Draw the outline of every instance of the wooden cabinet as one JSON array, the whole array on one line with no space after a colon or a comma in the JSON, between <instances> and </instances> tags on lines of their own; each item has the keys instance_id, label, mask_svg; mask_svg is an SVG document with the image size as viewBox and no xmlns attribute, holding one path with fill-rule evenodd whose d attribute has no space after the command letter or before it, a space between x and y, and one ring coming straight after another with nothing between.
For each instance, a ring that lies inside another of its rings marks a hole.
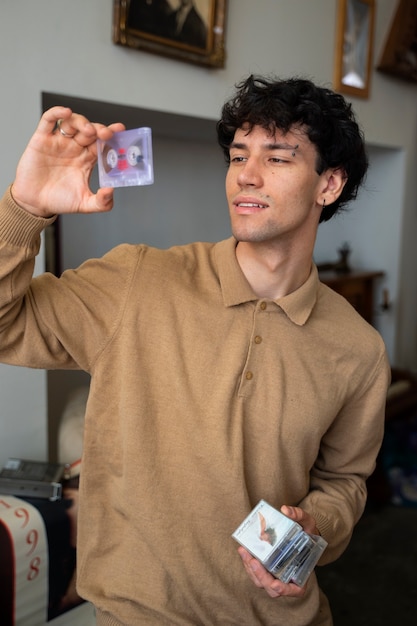
<instances>
[{"instance_id":1,"label":"wooden cabinet","mask_svg":"<svg viewBox=\"0 0 417 626\"><path fill-rule=\"evenodd\" d=\"M368 322L372 324L375 309L374 296L374 284L377 279L384 276L384 272L380 271L351 271L347 273L340 273L332 271L319 272L320 280L338 293L345 297L354 307Z\"/></svg>"}]
</instances>

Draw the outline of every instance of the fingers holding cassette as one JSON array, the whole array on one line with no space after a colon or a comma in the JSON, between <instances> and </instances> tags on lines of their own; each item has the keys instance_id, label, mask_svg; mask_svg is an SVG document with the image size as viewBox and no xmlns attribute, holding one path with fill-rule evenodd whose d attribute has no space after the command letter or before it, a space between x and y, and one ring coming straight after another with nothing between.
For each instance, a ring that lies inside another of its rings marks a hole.
<instances>
[{"instance_id":1,"label":"fingers holding cassette","mask_svg":"<svg viewBox=\"0 0 417 626\"><path fill-rule=\"evenodd\" d=\"M69 107L55 106L45 111L40 120L36 129L19 161L13 184L13 196L17 204L34 215L45 217L56 214L110 210L112 202L112 194L108 192L99 195L93 194L89 186L90 177L97 160L97 140L110 141L115 133L124 131L125 125L117 123L106 126L102 124L92 123L84 116L73 112Z\"/></svg>"}]
</instances>

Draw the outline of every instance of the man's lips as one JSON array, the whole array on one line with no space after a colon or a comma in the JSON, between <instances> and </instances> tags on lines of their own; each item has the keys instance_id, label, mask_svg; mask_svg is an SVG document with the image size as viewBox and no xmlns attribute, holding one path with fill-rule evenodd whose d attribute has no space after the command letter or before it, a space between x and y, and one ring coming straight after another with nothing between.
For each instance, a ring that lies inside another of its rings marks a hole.
<instances>
[{"instance_id":1,"label":"man's lips","mask_svg":"<svg viewBox=\"0 0 417 626\"><path fill-rule=\"evenodd\" d=\"M267 208L268 204L265 203L253 198L237 198L233 203L237 214L250 214L258 212Z\"/></svg>"}]
</instances>

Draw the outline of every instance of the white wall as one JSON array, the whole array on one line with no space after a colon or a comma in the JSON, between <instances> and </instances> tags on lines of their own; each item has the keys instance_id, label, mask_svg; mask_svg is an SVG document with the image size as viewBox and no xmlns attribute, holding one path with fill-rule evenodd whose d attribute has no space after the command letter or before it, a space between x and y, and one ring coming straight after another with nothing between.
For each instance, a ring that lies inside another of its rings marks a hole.
<instances>
[{"instance_id":1,"label":"white wall","mask_svg":"<svg viewBox=\"0 0 417 626\"><path fill-rule=\"evenodd\" d=\"M196 240L215 241L230 236L229 218L224 198L224 182L226 166L218 146L189 140L178 142L170 139L153 137L155 181L151 186L121 188L115 190L115 209L106 215L99 214L71 216L61 216L63 267L75 267L90 256L100 256L119 243L135 243L142 242L164 248L174 244L181 244ZM93 187L97 184L95 175L91 183Z\"/></svg>"},{"instance_id":2,"label":"white wall","mask_svg":"<svg viewBox=\"0 0 417 626\"><path fill-rule=\"evenodd\" d=\"M320 225L315 250L315 262L320 263L337 260L338 256L337 252L346 241L351 249L350 263L353 268L365 270L383 270L386 276L376 281L374 292L374 324L383 336L391 362L397 364L396 351L396 328L399 322L398 302L400 295L399 273L400 269L401 229L401 213L399 209L404 201L403 179L405 163L405 150L389 149L371 145L368 149L370 161L370 167L364 186L361 190L355 203L335 219ZM388 290L390 305L388 311L382 308L384 290Z\"/></svg>"},{"instance_id":3,"label":"white wall","mask_svg":"<svg viewBox=\"0 0 417 626\"><path fill-rule=\"evenodd\" d=\"M2 143L0 154L0 182L2 189L12 180L17 160L38 120L41 108L41 92L46 91L212 119L216 119L223 101L231 92L234 83L251 72L307 76L329 86L332 82L337 1L331 0L229 0L227 27L227 61L225 70L208 69L113 45L111 40L112 0L107 0L0 0L0 56ZM345 217L333 225L328 235L320 234L320 242L330 254L336 252L339 242L348 238L357 259L373 268L386 270L396 305L390 314L395 321L394 331L389 318L381 323L389 328L386 340L392 347L397 364L417 369L417 347L415 270L417 263L417 247L414 242L417 225L415 164L417 160L417 86L373 72L370 99L352 99L377 162L382 160L387 175L392 175L386 163L391 162L395 171L394 198L385 191L378 194L378 188L385 189L384 181L375 174L375 189L369 212ZM8 454L26 455L30 431L25 427L9 428L4 438L6 420L37 423L35 430L43 431L46 412L45 373L0 368L0 464ZM379 0L376 13L375 60L379 57L395 6L393 0ZM29 446L34 458L46 454L46 433ZM118 217L100 222L103 232L107 223L112 230L124 214L121 209ZM405 184L398 193L398 179ZM21 430L29 433L27 438L21 437ZM205 209L201 215L203 222L207 215ZM224 228L219 216L219 231ZM157 225L163 229L163 220Z\"/></svg>"}]
</instances>

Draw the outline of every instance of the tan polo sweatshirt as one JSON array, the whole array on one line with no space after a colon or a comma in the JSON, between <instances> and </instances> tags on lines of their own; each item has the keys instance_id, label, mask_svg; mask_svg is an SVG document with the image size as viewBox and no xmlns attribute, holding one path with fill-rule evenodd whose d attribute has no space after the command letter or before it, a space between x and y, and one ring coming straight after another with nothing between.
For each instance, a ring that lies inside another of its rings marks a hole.
<instances>
[{"instance_id":1,"label":"tan polo sweatshirt","mask_svg":"<svg viewBox=\"0 0 417 626\"><path fill-rule=\"evenodd\" d=\"M197 243L162 251L143 245L124 245L58 278L46 274L30 281L41 229L48 221L28 216L7 194L0 205L0 361L39 368L82 368L93 376L86 417L78 544L78 591L98 608L98 625L303 626L331 625L329 610L312 574L304 598L272 598L249 582L230 534L262 497L278 509L283 504L300 505L315 516L320 532L329 543L320 563L332 561L342 553L363 510L366 496L365 480L373 469L382 437L389 367L382 339L343 298L319 282L316 267L303 287L276 302L255 297L237 262L233 238L219 243Z\"/></svg>"}]
</instances>

